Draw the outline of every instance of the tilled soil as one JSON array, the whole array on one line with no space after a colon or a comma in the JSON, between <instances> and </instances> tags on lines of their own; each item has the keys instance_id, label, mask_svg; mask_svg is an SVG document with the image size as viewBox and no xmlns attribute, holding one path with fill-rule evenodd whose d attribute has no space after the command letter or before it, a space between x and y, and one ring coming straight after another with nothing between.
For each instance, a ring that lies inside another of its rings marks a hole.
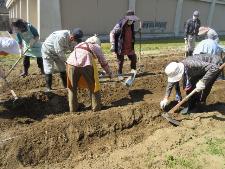
<instances>
[{"instance_id":1,"label":"tilled soil","mask_svg":"<svg viewBox=\"0 0 225 169\"><path fill-rule=\"evenodd\" d=\"M146 72L137 78L132 87L128 88L115 79L111 80L107 79L102 82L102 102L103 106L102 111L96 112L90 111L90 105L89 94L87 90L79 90L78 95L79 101L83 103L80 113L72 113L68 112L67 91L62 88L58 74L54 75L54 91L50 93L44 92L44 76L38 74L38 69L31 69L34 73L25 78L12 78L19 73L15 71L9 78L10 86L20 98L14 103L8 88L3 82L0 90L1 94L0 121L0 168L103 168L168 168L168 153L172 153L178 156L189 154L195 148L195 144L199 144L205 141L201 138L208 137L212 138L222 136L224 127L225 102L224 89L224 81L218 81L215 85L208 99L208 104L204 107L202 112L187 116L176 115L182 122L180 127L174 127L161 117L162 112L159 107L159 103L164 95L166 84L166 78L163 72L166 65L171 61L180 60L183 56L173 55L168 56L148 56L144 57L143 62ZM110 61L110 64L115 71L115 62ZM129 66L127 60L124 70L127 71ZM221 163L220 167L224 165L220 160L213 158ZM204 167L204 163L201 163L201 167Z\"/></svg>"}]
</instances>

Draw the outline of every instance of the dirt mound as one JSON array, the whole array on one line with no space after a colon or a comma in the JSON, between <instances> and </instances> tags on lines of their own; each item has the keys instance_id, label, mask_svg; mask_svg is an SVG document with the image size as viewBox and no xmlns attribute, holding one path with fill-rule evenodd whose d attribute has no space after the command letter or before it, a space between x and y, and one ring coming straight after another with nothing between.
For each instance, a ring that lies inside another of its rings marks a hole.
<instances>
[{"instance_id":1,"label":"dirt mound","mask_svg":"<svg viewBox=\"0 0 225 169\"><path fill-rule=\"evenodd\" d=\"M14 103L6 85L0 86L0 92L2 93L0 107L0 168L24 168L28 167L37 168L106 168L168 168L172 166L179 168L183 167L181 163L182 159L174 156L173 153L179 156L179 151L183 152L182 158L187 158L187 155L196 148L195 144L205 143L210 136L210 132L214 131L213 126L219 131L211 137L216 138L221 131L219 126L224 120L223 115L225 115L225 97L223 93L224 87L224 81L218 81L208 99L208 104L203 108L204 112L188 116L177 115L182 122L180 127L174 128L167 121L161 117L161 111L158 104L164 94L166 85L166 78L162 72L169 61L179 60L180 56L169 56L143 58L146 72L137 78L133 86L129 88L114 80L107 80L103 82L101 87L103 110L98 112L90 112L91 104L89 98L89 94L87 90L78 90L78 101L84 104L79 113L70 113L68 108L67 91L62 88L60 79L58 75L54 75L53 92L49 93L44 92L44 88L45 84L43 76L36 73L24 78L14 79L10 79L10 85L20 98ZM204 164L192 166L192 168L204 166ZM201 137L207 137L206 141ZM184 146L191 147L190 150ZM187 160L183 160L190 165ZM115 63L110 62L111 66Z\"/></svg>"}]
</instances>

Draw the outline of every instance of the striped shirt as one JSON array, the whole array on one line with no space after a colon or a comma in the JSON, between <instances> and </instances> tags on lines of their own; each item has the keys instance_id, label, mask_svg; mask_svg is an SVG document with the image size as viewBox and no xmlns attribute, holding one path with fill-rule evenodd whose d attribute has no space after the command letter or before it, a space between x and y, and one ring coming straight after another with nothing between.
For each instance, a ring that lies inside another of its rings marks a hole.
<instances>
[{"instance_id":1,"label":"striped shirt","mask_svg":"<svg viewBox=\"0 0 225 169\"><path fill-rule=\"evenodd\" d=\"M204 58L202 55L202 58L191 57L191 56L187 58L180 62L184 64L186 72L183 74L183 80L186 81L190 81L193 79L200 78L198 77L202 78L198 80L202 80L206 85L217 75L220 70L219 69L219 65L212 63L209 62L213 60L208 59L208 62L206 62L206 57L208 56L209 58L209 55L205 55ZM166 89L166 96L170 96L172 90L174 85L175 85L180 82L173 82L175 83L168 82ZM201 59L205 59L205 61L203 60L199 60ZM189 78L190 79L185 79L185 78ZM187 84L183 84L185 85ZM185 87L187 86L183 86Z\"/></svg>"}]
</instances>

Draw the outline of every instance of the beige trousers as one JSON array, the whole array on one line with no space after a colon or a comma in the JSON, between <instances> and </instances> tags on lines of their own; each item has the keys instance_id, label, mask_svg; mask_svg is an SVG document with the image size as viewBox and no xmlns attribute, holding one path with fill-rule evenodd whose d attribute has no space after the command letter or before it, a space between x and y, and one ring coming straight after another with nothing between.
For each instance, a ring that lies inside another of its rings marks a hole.
<instances>
[{"instance_id":1,"label":"beige trousers","mask_svg":"<svg viewBox=\"0 0 225 169\"><path fill-rule=\"evenodd\" d=\"M82 75L85 80L88 86L88 88L90 92L91 101L92 109L93 111L97 111L101 110L101 96L100 91L94 92L95 85L94 74L94 70L92 66L80 67L75 67L71 65L67 65L67 67L68 93L69 104L70 112L75 112L78 110L79 106L77 96L77 90L79 81Z\"/></svg>"}]
</instances>

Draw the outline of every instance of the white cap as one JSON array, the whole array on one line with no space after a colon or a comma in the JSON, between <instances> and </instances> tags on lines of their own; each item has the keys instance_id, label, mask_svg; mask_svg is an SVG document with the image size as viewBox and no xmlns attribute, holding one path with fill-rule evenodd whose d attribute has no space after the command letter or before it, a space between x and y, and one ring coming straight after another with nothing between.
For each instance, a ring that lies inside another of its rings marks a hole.
<instances>
[{"instance_id":1,"label":"white cap","mask_svg":"<svg viewBox=\"0 0 225 169\"><path fill-rule=\"evenodd\" d=\"M165 69L165 73L167 74L168 78L168 82L176 82L180 81L184 72L184 64L179 62L180 63L174 62L170 62L172 63L169 63Z\"/></svg>"},{"instance_id":2,"label":"white cap","mask_svg":"<svg viewBox=\"0 0 225 169\"><path fill-rule=\"evenodd\" d=\"M95 36L90 37L85 41L89 43L94 43L99 45L100 46L101 46L101 42L99 38L98 39L97 35L93 35Z\"/></svg>"}]
</instances>

